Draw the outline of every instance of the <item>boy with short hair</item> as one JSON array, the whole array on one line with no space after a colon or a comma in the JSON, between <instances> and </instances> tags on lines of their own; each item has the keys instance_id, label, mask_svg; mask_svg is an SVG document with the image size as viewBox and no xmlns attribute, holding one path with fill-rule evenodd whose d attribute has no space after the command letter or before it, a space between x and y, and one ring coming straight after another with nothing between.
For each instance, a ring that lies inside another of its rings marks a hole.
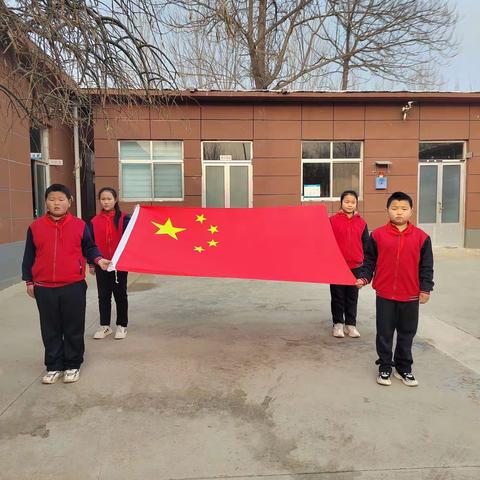
<instances>
[{"instance_id":1,"label":"boy with short hair","mask_svg":"<svg viewBox=\"0 0 480 480\"><path fill-rule=\"evenodd\" d=\"M363 278L357 280L357 287L360 288L371 281L373 276L373 287L377 292L376 303L376 347L378 356L379 374L376 381L381 385L391 385L392 366L395 366L394 376L408 386L417 386L418 382L412 372L412 343L418 327L419 304L428 303L430 292L433 288L433 257L431 239L426 233L409 222L413 209L413 203L410 196L402 192L395 192L387 200L388 223L372 232L365 253ZM395 330L397 331L397 342L392 362L393 339Z\"/></svg>"},{"instance_id":2,"label":"boy with short hair","mask_svg":"<svg viewBox=\"0 0 480 480\"><path fill-rule=\"evenodd\" d=\"M80 366L83 361L86 299L85 258L94 263L104 270L108 269L109 260L103 259L92 239L88 228L84 221L70 214L68 210L72 202L72 195L66 186L59 184L53 184L45 191L45 198L47 213L34 221L28 229L22 266L22 279L26 281L28 295L35 298L39 312L42 338L45 349L45 363L47 371L42 380L46 384L55 383L64 372L64 383L73 383L79 379Z\"/></svg>"}]
</instances>

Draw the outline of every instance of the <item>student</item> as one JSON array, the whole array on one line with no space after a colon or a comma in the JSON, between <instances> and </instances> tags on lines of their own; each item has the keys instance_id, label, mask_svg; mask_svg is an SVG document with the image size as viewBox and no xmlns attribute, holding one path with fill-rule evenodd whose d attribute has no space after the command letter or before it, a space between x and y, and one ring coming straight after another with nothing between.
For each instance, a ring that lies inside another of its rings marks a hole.
<instances>
[{"instance_id":1,"label":"student","mask_svg":"<svg viewBox=\"0 0 480 480\"><path fill-rule=\"evenodd\" d=\"M89 271L96 276L100 316L100 329L94 333L93 339L102 339L111 334L112 330L110 326L111 320L111 298L113 293L116 304L117 318L116 322L117 326L114 339L123 339L127 336L128 314L127 283L127 272L112 272L104 271L100 268L91 266ZM121 212L117 200L117 193L112 187L103 187L97 196L103 210L91 220L90 225L92 236L102 252L104 252L111 259L131 216Z\"/></svg>"},{"instance_id":2,"label":"student","mask_svg":"<svg viewBox=\"0 0 480 480\"><path fill-rule=\"evenodd\" d=\"M78 381L84 353L85 310L86 306L85 258L102 269L107 269L110 261L102 258L84 221L70 214L68 210L72 202L72 195L66 186L59 184L52 184L45 192L47 213L33 222L28 229L22 268L22 279L26 281L28 295L36 300L39 313L42 338L45 349L45 363L47 371L41 381L46 384L54 384L64 374L63 381L69 384Z\"/></svg>"},{"instance_id":3,"label":"student","mask_svg":"<svg viewBox=\"0 0 480 480\"><path fill-rule=\"evenodd\" d=\"M364 250L369 237L368 229L366 223L356 210L358 203L358 194L352 190L346 190L340 196L341 210L330 218L333 231L339 247L349 267L356 278L361 277L361 268L364 258ZM333 323L333 337L343 338L345 334L353 338L359 338L360 334L356 326L358 295L358 290L357 286L337 285L330 285L331 299L331 308Z\"/></svg>"},{"instance_id":4,"label":"student","mask_svg":"<svg viewBox=\"0 0 480 480\"><path fill-rule=\"evenodd\" d=\"M360 288L373 279L373 287L376 291L376 347L378 356L379 374L376 381L381 385L391 385L392 366L396 367L393 375L408 386L417 386L418 382L412 372L412 343L418 327L419 305L428 302L430 292L433 288L433 257L431 239L426 233L409 222L412 213L413 203L410 196L402 192L395 192L388 198L387 207L389 222L384 226L373 231L367 246L362 279L357 280L357 286ZM393 337L396 329L397 340L392 362Z\"/></svg>"}]
</instances>

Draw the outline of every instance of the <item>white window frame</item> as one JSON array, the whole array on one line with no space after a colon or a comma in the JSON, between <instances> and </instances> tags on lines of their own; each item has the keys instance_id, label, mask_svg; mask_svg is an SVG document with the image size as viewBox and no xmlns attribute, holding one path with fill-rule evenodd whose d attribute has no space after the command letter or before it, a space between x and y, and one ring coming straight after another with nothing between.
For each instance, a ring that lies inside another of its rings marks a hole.
<instances>
[{"instance_id":1,"label":"white window frame","mask_svg":"<svg viewBox=\"0 0 480 480\"><path fill-rule=\"evenodd\" d=\"M338 196L332 196L333 188L333 163L359 163L359 190L358 194L359 200L363 200L363 170L364 148L364 141L360 140L302 140L301 145L301 160L300 191L303 192L303 165L306 163L326 163L330 165L330 196L314 198L310 197L305 197L301 193L301 202L314 202L337 201L341 198ZM303 159L303 145L306 143L330 143L330 157L323 159ZM360 158L333 158L333 144L350 142L360 143Z\"/></svg>"},{"instance_id":2,"label":"white window frame","mask_svg":"<svg viewBox=\"0 0 480 480\"><path fill-rule=\"evenodd\" d=\"M184 177L184 144L183 140L164 140L160 139L150 140L128 139L122 139L117 142L119 165L119 182L120 200L124 202L175 202L184 201L185 194ZM127 198L123 197L123 188L122 190L123 181L122 164L150 164L151 170L151 187L152 197L129 197ZM181 165L182 196L177 198L155 197L154 180L154 165L156 164ZM128 142L128 141L149 142L150 160L121 159L120 152L120 146L121 142ZM181 159L159 160L153 160L153 142L172 142L181 143Z\"/></svg>"},{"instance_id":3,"label":"white window frame","mask_svg":"<svg viewBox=\"0 0 480 480\"><path fill-rule=\"evenodd\" d=\"M253 141L249 140L205 140L201 142L202 181L202 207L206 208L206 167L211 166L221 166L225 167L236 166L247 166L248 170L248 183L249 193L248 204L249 208L253 208L253 160L254 156L253 145ZM204 143L250 143L251 156L250 160L232 160L228 161L220 160L204 160ZM226 168L224 181L225 183L225 200L224 198L225 208L230 208L230 168Z\"/></svg>"}]
</instances>

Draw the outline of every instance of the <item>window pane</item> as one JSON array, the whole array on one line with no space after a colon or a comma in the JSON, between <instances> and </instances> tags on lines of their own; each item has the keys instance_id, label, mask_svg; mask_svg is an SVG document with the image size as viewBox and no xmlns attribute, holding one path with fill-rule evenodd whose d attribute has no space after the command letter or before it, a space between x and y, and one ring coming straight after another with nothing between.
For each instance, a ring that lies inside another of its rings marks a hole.
<instances>
[{"instance_id":1,"label":"window pane","mask_svg":"<svg viewBox=\"0 0 480 480\"><path fill-rule=\"evenodd\" d=\"M179 164L160 164L156 163L154 166L154 198L182 198L182 166Z\"/></svg>"},{"instance_id":2,"label":"window pane","mask_svg":"<svg viewBox=\"0 0 480 480\"><path fill-rule=\"evenodd\" d=\"M421 142L419 149L419 158L422 160L436 160L463 159L463 142L441 143L425 143Z\"/></svg>"},{"instance_id":3,"label":"window pane","mask_svg":"<svg viewBox=\"0 0 480 480\"><path fill-rule=\"evenodd\" d=\"M182 160L182 142L172 141L153 141L152 145L153 160Z\"/></svg>"},{"instance_id":4,"label":"window pane","mask_svg":"<svg viewBox=\"0 0 480 480\"><path fill-rule=\"evenodd\" d=\"M120 141L120 160L150 160L150 141Z\"/></svg>"},{"instance_id":5,"label":"window pane","mask_svg":"<svg viewBox=\"0 0 480 480\"><path fill-rule=\"evenodd\" d=\"M132 198L152 198L151 183L151 164L121 164L122 184L122 192L121 197L125 199Z\"/></svg>"},{"instance_id":6,"label":"window pane","mask_svg":"<svg viewBox=\"0 0 480 480\"><path fill-rule=\"evenodd\" d=\"M442 191L442 223L458 223L460 216L460 165L444 165L443 168Z\"/></svg>"},{"instance_id":7,"label":"window pane","mask_svg":"<svg viewBox=\"0 0 480 480\"><path fill-rule=\"evenodd\" d=\"M248 166L230 166L230 207L239 208L249 208L249 194L248 171Z\"/></svg>"},{"instance_id":8,"label":"window pane","mask_svg":"<svg viewBox=\"0 0 480 480\"><path fill-rule=\"evenodd\" d=\"M359 177L360 163L345 163L333 163L333 197L340 197L341 193L346 190L353 190L359 193Z\"/></svg>"},{"instance_id":9,"label":"window pane","mask_svg":"<svg viewBox=\"0 0 480 480\"><path fill-rule=\"evenodd\" d=\"M333 158L357 158L357 159L361 158L361 142L333 142Z\"/></svg>"},{"instance_id":10,"label":"window pane","mask_svg":"<svg viewBox=\"0 0 480 480\"><path fill-rule=\"evenodd\" d=\"M235 160L252 160L251 147L251 142L203 142L203 160L220 160L224 161ZM230 156L227 158L220 158L221 154L223 156Z\"/></svg>"},{"instance_id":11,"label":"window pane","mask_svg":"<svg viewBox=\"0 0 480 480\"><path fill-rule=\"evenodd\" d=\"M330 142L302 142L302 158L307 159L330 159Z\"/></svg>"},{"instance_id":12,"label":"window pane","mask_svg":"<svg viewBox=\"0 0 480 480\"><path fill-rule=\"evenodd\" d=\"M437 174L438 168L435 164L430 166L420 166L419 206L419 223L422 224L436 223L437 201Z\"/></svg>"},{"instance_id":13,"label":"window pane","mask_svg":"<svg viewBox=\"0 0 480 480\"><path fill-rule=\"evenodd\" d=\"M313 192L317 191L319 197L330 197L330 163L303 163L303 188L302 195L312 198L317 195ZM307 189L307 195L304 194ZM310 191L314 194L309 194ZM319 193L317 186L319 186Z\"/></svg>"},{"instance_id":14,"label":"window pane","mask_svg":"<svg viewBox=\"0 0 480 480\"><path fill-rule=\"evenodd\" d=\"M206 182L206 207L217 207L221 208L225 207L225 203L224 170L225 166L205 166Z\"/></svg>"}]
</instances>

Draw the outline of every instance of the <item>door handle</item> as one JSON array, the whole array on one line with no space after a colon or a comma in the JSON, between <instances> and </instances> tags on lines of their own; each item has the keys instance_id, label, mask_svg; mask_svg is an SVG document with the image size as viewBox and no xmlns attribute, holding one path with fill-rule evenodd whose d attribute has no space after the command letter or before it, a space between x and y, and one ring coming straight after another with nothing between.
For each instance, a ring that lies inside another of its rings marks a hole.
<instances>
[{"instance_id":1,"label":"door handle","mask_svg":"<svg viewBox=\"0 0 480 480\"><path fill-rule=\"evenodd\" d=\"M443 206L441 201L438 201L438 210L440 214L443 210Z\"/></svg>"}]
</instances>

